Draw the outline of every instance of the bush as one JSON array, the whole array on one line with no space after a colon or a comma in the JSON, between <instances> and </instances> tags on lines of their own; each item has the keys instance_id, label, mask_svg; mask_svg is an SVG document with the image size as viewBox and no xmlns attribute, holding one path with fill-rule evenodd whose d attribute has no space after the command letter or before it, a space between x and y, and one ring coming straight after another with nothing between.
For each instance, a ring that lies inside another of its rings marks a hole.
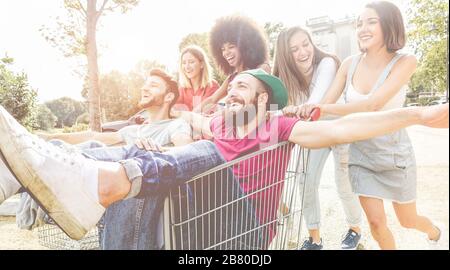
<instances>
[{"instance_id":1,"label":"bush","mask_svg":"<svg viewBox=\"0 0 450 270\"><path fill-rule=\"evenodd\" d=\"M47 131L55 127L57 119L57 118L46 105L42 104L38 106L36 118L36 127L37 129Z\"/></svg>"},{"instance_id":2,"label":"bush","mask_svg":"<svg viewBox=\"0 0 450 270\"><path fill-rule=\"evenodd\" d=\"M86 112L81 115L77 117L75 124L84 124L89 125L89 113Z\"/></svg>"},{"instance_id":3,"label":"bush","mask_svg":"<svg viewBox=\"0 0 450 270\"><path fill-rule=\"evenodd\" d=\"M30 130L36 126L36 106L37 92L28 85L28 78L26 74L22 72L20 74L10 70L10 67L13 63L13 58L6 57L0 60L0 104L19 122Z\"/></svg>"},{"instance_id":4,"label":"bush","mask_svg":"<svg viewBox=\"0 0 450 270\"><path fill-rule=\"evenodd\" d=\"M77 124L76 124L71 127L64 127L62 131L64 133L68 133L79 132L89 130L89 125L87 124L79 123Z\"/></svg>"},{"instance_id":5,"label":"bush","mask_svg":"<svg viewBox=\"0 0 450 270\"><path fill-rule=\"evenodd\" d=\"M50 101L46 102L45 104L52 112L57 118L57 122L56 127L61 128L65 126L71 126L75 124L78 117L86 112L86 107L83 102L78 101L68 97L63 97Z\"/></svg>"}]
</instances>

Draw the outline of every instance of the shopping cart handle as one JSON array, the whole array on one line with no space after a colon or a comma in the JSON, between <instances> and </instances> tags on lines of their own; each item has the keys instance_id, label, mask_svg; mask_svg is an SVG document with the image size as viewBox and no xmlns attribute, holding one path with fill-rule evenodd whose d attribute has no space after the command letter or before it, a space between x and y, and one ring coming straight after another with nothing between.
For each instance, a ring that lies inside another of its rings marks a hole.
<instances>
[{"instance_id":1,"label":"shopping cart handle","mask_svg":"<svg viewBox=\"0 0 450 270\"><path fill-rule=\"evenodd\" d=\"M321 112L320 108L317 107L313 109L308 120L311 121L316 121L320 118Z\"/></svg>"}]
</instances>

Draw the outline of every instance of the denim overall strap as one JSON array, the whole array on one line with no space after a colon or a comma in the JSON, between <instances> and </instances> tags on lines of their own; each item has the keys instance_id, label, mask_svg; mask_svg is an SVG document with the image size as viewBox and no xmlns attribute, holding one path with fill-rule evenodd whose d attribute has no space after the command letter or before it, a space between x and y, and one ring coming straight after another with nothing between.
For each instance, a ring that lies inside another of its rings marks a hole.
<instances>
[{"instance_id":1,"label":"denim overall strap","mask_svg":"<svg viewBox=\"0 0 450 270\"><path fill-rule=\"evenodd\" d=\"M385 68L381 74L377 81L371 90L371 92L375 91L376 90L382 85L387 78L391 71L393 67L402 56L405 56L402 54L396 54L393 58Z\"/></svg>"}]
</instances>

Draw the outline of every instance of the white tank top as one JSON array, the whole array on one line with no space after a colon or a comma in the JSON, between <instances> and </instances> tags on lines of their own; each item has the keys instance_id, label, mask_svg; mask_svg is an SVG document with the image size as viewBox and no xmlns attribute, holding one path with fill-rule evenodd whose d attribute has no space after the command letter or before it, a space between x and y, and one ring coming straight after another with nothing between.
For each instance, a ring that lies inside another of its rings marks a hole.
<instances>
[{"instance_id":1,"label":"white tank top","mask_svg":"<svg viewBox=\"0 0 450 270\"><path fill-rule=\"evenodd\" d=\"M345 97L345 102L348 103L356 102L368 99L384 82L390 73L394 65L404 54L396 54L380 75L380 76L372 89L368 94L362 94L354 88L352 81L353 81L353 77L356 67L359 62L361 58L361 54L354 57L351 66L347 75L346 88L344 93ZM389 100L381 110L387 110L399 108L403 107L405 102L406 98L407 85L404 85L397 93L396 95Z\"/></svg>"}]
</instances>

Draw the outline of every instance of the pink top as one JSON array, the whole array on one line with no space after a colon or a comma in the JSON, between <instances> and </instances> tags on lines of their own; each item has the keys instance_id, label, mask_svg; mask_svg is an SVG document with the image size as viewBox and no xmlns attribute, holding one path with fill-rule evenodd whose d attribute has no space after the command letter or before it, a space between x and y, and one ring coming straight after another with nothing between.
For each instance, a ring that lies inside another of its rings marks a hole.
<instances>
[{"instance_id":1,"label":"pink top","mask_svg":"<svg viewBox=\"0 0 450 270\"><path fill-rule=\"evenodd\" d=\"M207 87L201 88L194 91L194 89L192 88L180 87L179 90L179 97L176 103L177 104L182 104L186 106L187 106L188 110L191 111L193 110L193 107L198 105L205 99L210 96L220 87L218 83L214 80L212 80L211 84ZM194 104L194 97L198 97L200 99L196 101L199 104Z\"/></svg>"},{"instance_id":2,"label":"pink top","mask_svg":"<svg viewBox=\"0 0 450 270\"><path fill-rule=\"evenodd\" d=\"M291 147L287 150L278 149L274 151L270 151L234 165L233 172L237 178L242 189L245 194L251 193L264 187L275 183L281 181L270 188L252 195L249 197L261 225L271 221L275 220L279 204L284 181L285 174L290 157ZM255 131L240 139L235 137L234 131L231 125L226 126L222 115L211 120L211 130L213 134L213 140L218 149L226 160L230 161L243 155L251 153L280 142L287 141L295 124L299 119L280 116L274 117L264 123ZM266 227L269 229L269 244L276 232L276 224L274 223Z\"/></svg>"}]
</instances>

